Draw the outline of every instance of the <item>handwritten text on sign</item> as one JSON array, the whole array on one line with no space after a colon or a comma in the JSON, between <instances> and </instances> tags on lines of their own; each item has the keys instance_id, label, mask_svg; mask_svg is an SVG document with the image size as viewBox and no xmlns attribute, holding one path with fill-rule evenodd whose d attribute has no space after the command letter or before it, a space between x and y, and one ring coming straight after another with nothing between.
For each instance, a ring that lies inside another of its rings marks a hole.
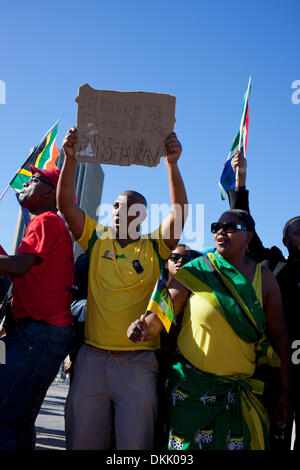
<instances>
[{"instance_id":1,"label":"handwritten text on sign","mask_svg":"<svg viewBox=\"0 0 300 470\"><path fill-rule=\"evenodd\" d=\"M173 131L175 120L175 106L176 98L170 95L144 92L123 92L96 90L85 84L79 88L79 92L76 100L78 104L77 124L78 134L78 140L75 157L80 161L87 161L93 163L101 163L123 165L127 166L133 164L149 166L156 166L164 154L164 141L168 134Z\"/></svg>"}]
</instances>

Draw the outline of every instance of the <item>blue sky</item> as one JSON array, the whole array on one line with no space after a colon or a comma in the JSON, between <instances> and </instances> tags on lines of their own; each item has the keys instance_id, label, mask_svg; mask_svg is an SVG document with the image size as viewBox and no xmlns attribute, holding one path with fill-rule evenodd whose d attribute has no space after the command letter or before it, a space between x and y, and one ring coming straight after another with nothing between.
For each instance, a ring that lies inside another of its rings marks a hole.
<instances>
[{"instance_id":1,"label":"blue sky","mask_svg":"<svg viewBox=\"0 0 300 470\"><path fill-rule=\"evenodd\" d=\"M248 146L248 170L247 185L250 191L250 206L257 225L257 230L266 246L277 245L283 249L281 241L282 227L287 219L299 214L298 191L300 163L300 104L292 104L292 82L300 80L299 59L299 23L300 5L298 1L250 1L154 0L147 2L131 0L42 1L1 1L0 6L1 17L0 38L1 42L0 79L6 83L6 104L0 104L1 178L0 193L26 158L30 147L36 144L57 119L61 119L57 140L59 147L68 128L76 123L77 106L74 100L80 85L87 83L99 89L169 93L176 96L176 131L184 149L179 163L191 205L204 204L204 246L213 245L209 227L229 205L220 198L218 181L231 144L239 126L243 96L251 74L252 84ZM105 176L102 201L110 204L124 189L134 189L144 194L149 204L169 203L169 197L166 170L163 161L157 168L103 166ZM2 222L0 242L10 254L18 210L14 194L11 189L0 203Z\"/></svg>"}]
</instances>

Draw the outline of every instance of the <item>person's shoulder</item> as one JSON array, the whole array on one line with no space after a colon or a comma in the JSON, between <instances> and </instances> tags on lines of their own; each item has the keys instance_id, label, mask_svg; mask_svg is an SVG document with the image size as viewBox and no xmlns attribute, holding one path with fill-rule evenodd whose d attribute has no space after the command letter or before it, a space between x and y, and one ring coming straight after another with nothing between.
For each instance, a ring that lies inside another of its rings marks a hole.
<instances>
[{"instance_id":1,"label":"person's shoulder","mask_svg":"<svg viewBox=\"0 0 300 470\"><path fill-rule=\"evenodd\" d=\"M276 246L271 246L273 247L269 248L269 257L271 270L273 270L277 263L280 262L286 262L286 260L281 250Z\"/></svg>"},{"instance_id":2,"label":"person's shoulder","mask_svg":"<svg viewBox=\"0 0 300 470\"><path fill-rule=\"evenodd\" d=\"M298 286L300 278L300 262L296 263L292 262L289 259L284 262L278 263L278 267L274 271L275 276L278 281L279 285L285 288L289 287L290 288L294 288L295 284Z\"/></svg>"},{"instance_id":3,"label":"person's shoulder","mask_svg":"<svg viewBox=\"0 0 300 470\"><path fill-rule=\"evenodd\" d=\"M45 211L40 214L36 215L32 220L32 222L36 222L37 223L43 221L54 221L58 222L60 220L62 221L61 217L55 212L53 211Z\"/></svg>"},{"instance_id":4,"label":"person's shoulder","mask_svg":"<svg viewBox=\"0 0 300 470\"><path fill-rule=\"evenodd\" d=\"M261 266L261 278L262 292L263 306L265 307L267 302L277 299L278 301L278 294L280 297L280 289L277 281L273 273L269 267L262 265Z\"/></svg>"},{"instance_id":5,"label":"person's shoulder","mask_svg":"<svg viewBox=\"0 0 300 470\"><path fill-rule=\"evenodd\" d=\"M273 290L278 284L273 272L268 266L262 265L261 266L261 276L263 289L265 292L269 292Z\"/></svg>"},{"instance_id":6,"label":"person's shoulder","mask_svg":"<svg viewBox=\"0 0 300 470\"><path fill-rule=\"evenodd\" d=\"M39 227L44 227L40 230L45 231L49 234L64 236L70 237L70 234L65 222L60 215L53 211L45 211L32 219L30 229L32 231L39 230Z\"/></svg>"},{"instance_id":7,"label":"person's shoulder","mask_svg":"<svg viewBox=\"0 0 300 470\"><path fill-rule=\"evenodd\" d=\"M61 215L53 211L47 211L34 218L39 222L44 224L47 226L56 227L60 230L67 231L68 233L68 229L64 220Z\"/></svg>"}]
</instances>

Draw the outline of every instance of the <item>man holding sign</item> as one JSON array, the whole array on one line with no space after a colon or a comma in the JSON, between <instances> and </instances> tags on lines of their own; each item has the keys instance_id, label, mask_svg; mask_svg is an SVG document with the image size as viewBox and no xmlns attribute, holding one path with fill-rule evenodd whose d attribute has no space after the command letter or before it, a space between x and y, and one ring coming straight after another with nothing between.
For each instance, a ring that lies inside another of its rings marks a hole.
<instances>
[{"instance_id":1,"label":"man holding sign","mask_svg":"<svg viewBox=\"0 0 300 470\"><path fill-rule=\"evenodd\" d=\"M63 147L66 156L58 186L58 205L74 237L89 255L88 297L85 330L85 343L80 350L75 363L74 377L66 405L66 433L68 449L110 449L114 429L117 450L144 450L152 448L157 409L157 379L158 365L154 351L160 348L159 339L135 345L126 337L127 328L139 313L144 313L156 281L159 277L161 268L180 238L187 213L187 198L185 188L177 164L182 148L175 133L169 134L165 141L166 154L165 159L169 183L172 211L156 231L147 235L140 235L140 225L146 216L146 200L140 193L128 190L119 195L113 205L113 228L104 226L93 220L74 203L74 183L77 164L75 156L77 129L72 127L64 138Z\"/></svg>"}]
</instances>

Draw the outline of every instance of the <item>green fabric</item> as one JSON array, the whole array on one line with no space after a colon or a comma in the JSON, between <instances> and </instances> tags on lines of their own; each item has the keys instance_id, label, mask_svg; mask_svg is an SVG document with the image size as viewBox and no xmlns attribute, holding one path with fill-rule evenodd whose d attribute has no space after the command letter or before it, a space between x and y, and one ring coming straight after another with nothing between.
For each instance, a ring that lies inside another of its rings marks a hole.
<instances>
[{"instance_id":1,"label":"green fabric","mask_svg":"<svg viewBox=\"0 0 300 470\"><path fill-rule=\"evenodd\" d=\"M98 240L97 230L96 228L93 232L91 237L88 243L88 248L86 252L88 256L88 259L90 259L92 249L97 240Z\"/></svg>"},{"instance_id":2,"label":"green fabric","mask_svg":"<svg viewBox=\"0 0 300 470\"><path fill-rule=\"evenodd\" d=\"M167 383L168 403L168 419L167 426L169 450L197 450L201 449L208 450L231 450L236 449L251 450L251 434L242 411L242 394L252 394L262 390L253 388L259 382L243 377L229 378L201 372L196 369L176 353L171 364ZM259 415L259 410L256 410L263 430L263 438L266 448L268 448L268 424L263 413Z\"/></svg>"},{"instance_id":3,"label":"green fabric","mask_svg":"<svg viewBox=\"0 0 300 470\"><path fill-rule=\"evenodd\" d=\"M30 173L30 164L38 168L43 169L46 162L50 159L51 155L50 154L51 146L55 139L57 134L58 128L58 123L52 127L43 138L39 145L32 153L25 162L11 181L10 186L15 189L19 190L23 188L23 183L29 181L31 175L27 175L21 172L23 171ZM47 139L50 134L48 145L47 143Z\"/></svg>"},{"instance_id":4,"label":"green fabric","mask_svg":"<svg viewBox=\"0 0 300 470\"><path fill-rule=\"evenodd\" d=\"M156 253L159 264L159 267L160 271L163 269L164 263L167 261L161 257L159 251L159 246L156 240L149 237L150 241L152 242L155 253Z\"/></svg>"},{"instance_id":5,"label":"green fabric","mask_svg":"<svg viewBox=\"0 0 300 470\"><path fill-rule=\"evenodd\" d=\"M23 184L28 181L30 177L21 173L20 173L16 175L10 184L12 188L20 190L23 188Z\"/></svg>"},{"instance_id":6,"label":"green fabric","mask_svg":"<svg viewBox=\"0 0 300 470\"><path fill-rule=\"evenodd\" d=\"M199 280L208 285L216 297L221 308L223 314L237 335L243 340L248 343L253 343L257 342L263 337L265 329L265 315L254 289L251 283L233 266L216 252L208 254L209 258L205 256L199 257L183 266L175 275L175 279L182 283L192 291L196 293L198 288ZM205 260L210 262L221 272L221 276L217 271L212 272L207 265ZM186 271L194 277L189 276L188 286L187 280L183 273ZM229 283L229 288L226 283ZM225 276L225 280L222 276Z\"/></svg>"},{"instance_id":7,"label":"green fabric","mask_svg":"<svg viewBox=\"0 0 300 470\"><path fill-rule=\"evenodd\" d=\"M148 305L147 310L153 312L160 320L163 324L167 332L169 332L171 326L174 318L174 313L172 300L169 292L167 287L161 279L159 279L156 284L151 298Z\"/></svg>"},{"instance_id":8,"label":"green fabric","mask_svg":"<svg viewBox=\"0 0 300 470\"><path fill-rule=\"evenodd\" d=\"M218 304L214 306L226 319L236 334L243 340L248 343L255 343L257 359L257 365L265 364L271 367L280 367L280 359L270 344L265 332L266 328L266 321L265 314L252 285L239 271L226 260L215 250L186 264L176 273L175 278L193 292L207 298L208 301L213 304L210 297L213 292ZM210 262L214 269L213 271L209 269Z\"/></svg>"}]
</instances>

